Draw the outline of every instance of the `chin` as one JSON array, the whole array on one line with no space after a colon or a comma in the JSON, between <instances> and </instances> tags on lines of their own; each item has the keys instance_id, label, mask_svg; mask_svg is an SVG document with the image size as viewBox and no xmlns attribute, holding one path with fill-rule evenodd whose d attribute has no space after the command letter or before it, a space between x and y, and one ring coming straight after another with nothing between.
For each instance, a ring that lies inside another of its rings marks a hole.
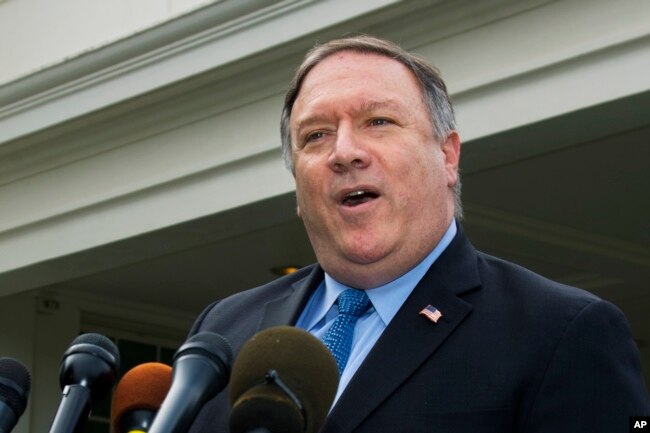
<instances>
[{"instance_id":1,"label":"chin","mask_svg":"<svg viewBox=\"0 0 650 433\"><path fill-rule=\"evenodd\" d=\"M357 248L349 249L345 251L345 257L351 262L357 264L371 264L379 261L385 258L388 254L385 248L373 247L375 248Z\"/></svg>"}]
</instances>

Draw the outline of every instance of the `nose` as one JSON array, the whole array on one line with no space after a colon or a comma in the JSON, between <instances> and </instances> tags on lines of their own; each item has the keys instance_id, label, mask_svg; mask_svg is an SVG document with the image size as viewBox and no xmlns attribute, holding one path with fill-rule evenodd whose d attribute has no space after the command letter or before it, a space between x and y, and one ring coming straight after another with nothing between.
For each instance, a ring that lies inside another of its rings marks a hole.
<instances>
[{"instance_id":1,"label":"nose","mask_svg":"<svg viewBox=\"0 0 650 433\"><path fill-rule=\"evenodd\" d=\"M350 128L346 127L339 127L333 149L328 159L328 163L331 169L339 174L354 169L362 169L367 167L371 161L371 157L366 144L359 135Z\"/></svg>"}]
</instances>

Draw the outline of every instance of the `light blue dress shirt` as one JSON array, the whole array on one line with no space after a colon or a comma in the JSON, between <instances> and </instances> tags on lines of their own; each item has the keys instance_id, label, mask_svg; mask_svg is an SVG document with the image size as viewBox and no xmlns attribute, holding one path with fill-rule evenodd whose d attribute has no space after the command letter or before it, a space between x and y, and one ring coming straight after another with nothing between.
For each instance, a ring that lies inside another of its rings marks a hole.
<instances>
[{"instance_id":1,"label":"light blue dress shirt","mask_svg":"<svg viewBox=\"0 0 650 433\"><path fill-rule=\"evenodd\" d=\"M340 379L336 396L333 405L337 401L352 377L383 332L417 284L435 261L451 242L457 231L455 220L453 220L438 244L421 262L408 272L400 277L384 285L366 291L373 306L357 321L354 334L350 356ZM333 279L329 274L325 273L324 280L310 298L295 326L306 330L320 339L326 334L338 314L338 308L335 303L340 293L349 288Z\"/></svg>"}]
</instances>

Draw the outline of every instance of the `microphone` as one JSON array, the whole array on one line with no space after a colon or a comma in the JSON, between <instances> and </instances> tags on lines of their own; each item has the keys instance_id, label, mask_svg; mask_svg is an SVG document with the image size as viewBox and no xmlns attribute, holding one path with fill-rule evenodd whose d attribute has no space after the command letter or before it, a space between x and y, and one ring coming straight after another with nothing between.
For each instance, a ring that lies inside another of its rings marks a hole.
<instances>
[{"instance_id":1,"label":"microphone","mask_svg":"<svg viewBox=\"0 0 650 433\"><path fill-rule=\"evenodd\" d=\"M139 365L131 369L122 377L115 390L112 401L111 432L116 433L124 433L147 432L151 426L154 418L170 388L172 379L172 368L165 364L154 362Z\"/></svg>"},{"instance_id":2,"label":"microphone","mask_svg":"<svg viewBox=\"0 0 650 433\"><path fill-rule=\"evenodd\" d=\"M119 351L111 340L100 334L89 333L81 335L74 339L61 360L59 380L63 392L61 401L49 433L81 433L90 413L91 406L109 393L116 377L119 363Z\"/></svg>"},{"instance_id":3,"label":"microphone","mask_svg":"<svg viewBox=\"0 0 650 433\"><path fill-rule=\"evenodd\" d=\"M30 375L26 367L20 362L12 358L4 357L0 357L0 433L8 433L13 429L24 412L26 408L31 385L31 380Z\"/></svg>"},{"instance_id":4,"label":"microphone","mask_svg":"<svg viewBox=\"0 0 650 433\"><path fill-rule=\"evenodd\" d=\"M148 433L185 433L206 401L217 395L228 383L233 356L231 347L225 338L218 334L210 332L202 332L193 336L182 345L175 354L173 359L172 382L170 389L159 410Z\"/></svg>"},{"instance_id":5,"label":"microphone","mask_svg":"<svg viewBox=\"0 0 650 433\"><path fill-rule=\"evenodd\" d=\"M339 376L336 363L329 351L320 340L304 330L288 326L278 326L262 331L251 338L242 348L234 364L230 390L231 415L229 420L231 433L317 433L323 425L337 391Z\"/></svg>"}]
</instances>

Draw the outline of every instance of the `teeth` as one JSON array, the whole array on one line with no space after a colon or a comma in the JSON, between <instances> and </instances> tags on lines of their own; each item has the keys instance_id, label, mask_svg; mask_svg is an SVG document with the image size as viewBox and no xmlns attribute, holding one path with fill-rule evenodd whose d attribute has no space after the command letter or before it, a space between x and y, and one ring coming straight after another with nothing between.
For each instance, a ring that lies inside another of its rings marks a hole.
<instances>
[{"instance_id":1,"label":"teeth","mask_svg":"<svg viewBox=\"0 0 650 433\"><path fill-rule=\"evenodd\" d=\"M361 190L357 191L355 191L347 194L346 197L347 198L352 198L356 196L359 196L365 194L365 191Z\"/></svg>"},{"instance_id":2,"label":"teeth","mask_svg":"<svg viewBox=\"0 0 650 433\"><path fill-rule=\"evenodd\" d=\"M366 190L356 190L358 191L353 191L345 195L341 202L344 206L355 206L360 204L365 203L376 198L377 198L377 194Z\"/></svg>"}]
</instances>

